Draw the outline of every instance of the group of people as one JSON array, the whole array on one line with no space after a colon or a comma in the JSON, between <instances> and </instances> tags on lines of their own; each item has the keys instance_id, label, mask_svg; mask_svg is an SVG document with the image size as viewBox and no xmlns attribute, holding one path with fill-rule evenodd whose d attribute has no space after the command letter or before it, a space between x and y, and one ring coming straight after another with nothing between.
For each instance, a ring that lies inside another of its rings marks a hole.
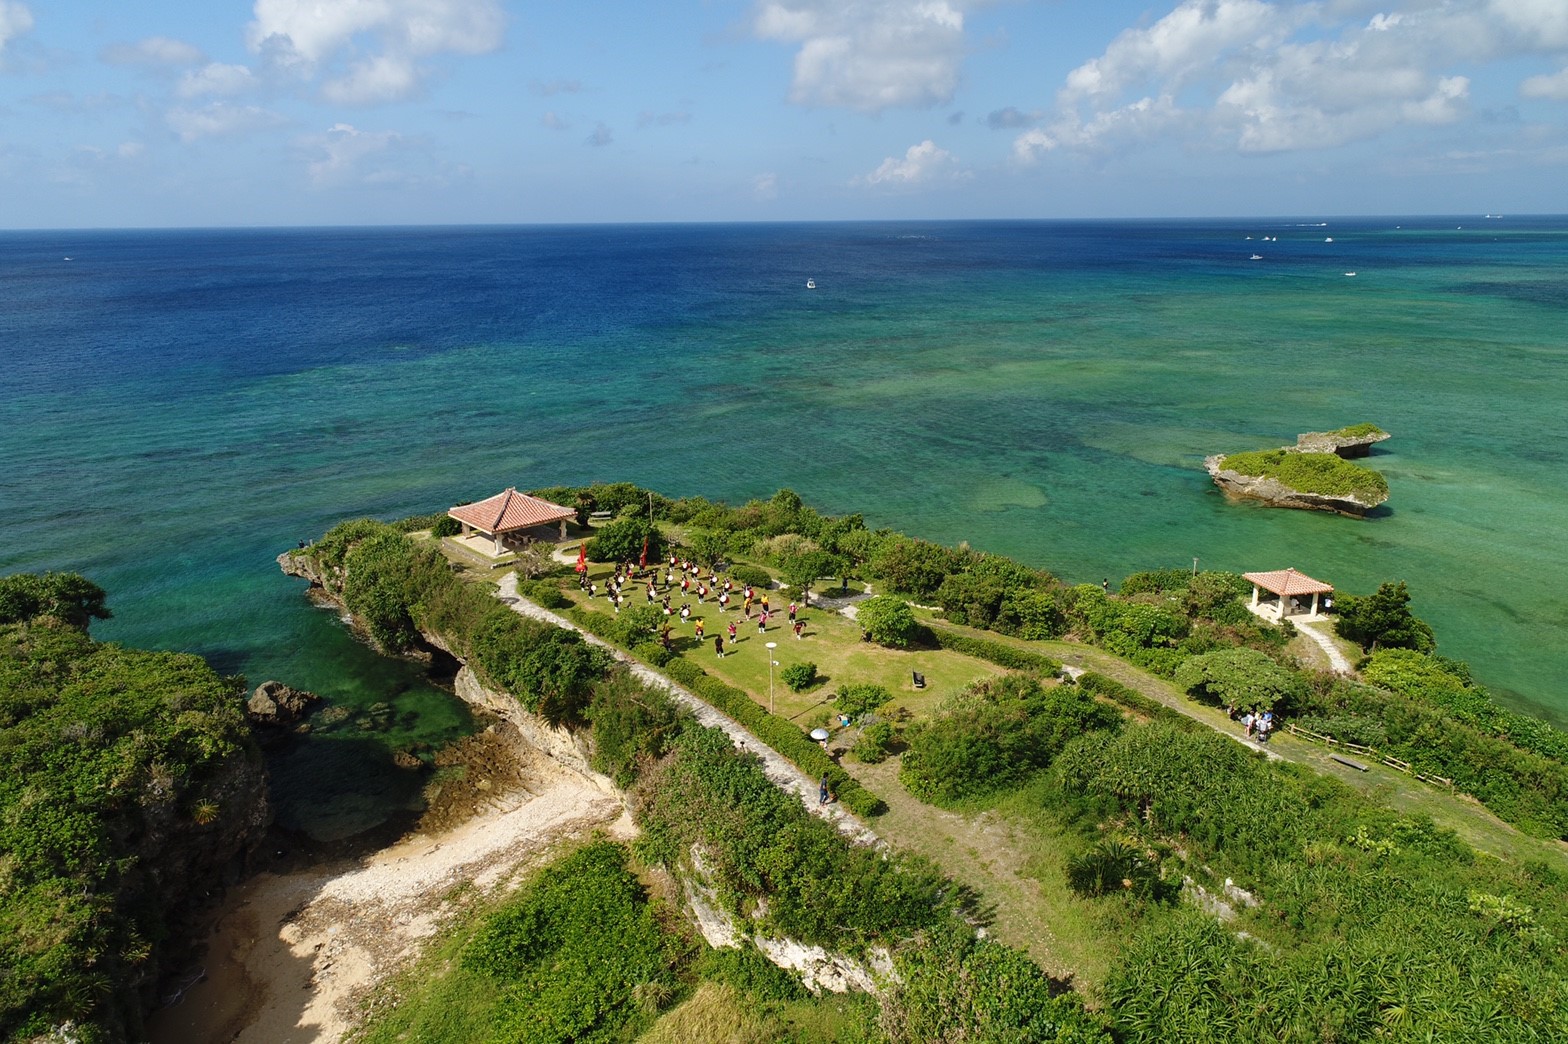
<instances>
[{"instance_id":1,"label":"group of people","mask_svg":"<svg viewBox=\"0 0 1568 1044\"><path fill-rule=\"evenodd\" d=\"M1274 726L1274 717L1271 710L1266 710L1259 713L1249 710L1241 719L1244 726L1246 738L1250 740L1255 738L1260 744L1267 743Z\"/></svg>"},{"instance_id":2,"label":"group of people","mask_svg":"<svg viewBox=\"0 0 1568 1044\"><path fill-rule=\"evenodd\" d=\"M677 616L682 624L690 624L698 642L705 639L705 620L694 612L687 597L694 596L698 607L711 597L716 599L720 612L728 611L738 596L745 620L751 620L756 606L758 634L766 634L772 615L769 592L759 592L750 584L738 585L728 576L721 577L716 567L706 571L696 563L671 554L661 576L659 567L648 569L628 561L618 564L611 578L606 581L602 593L617 614L626 604L628 586L642 581L646 604L661 606L667 621L660 639L668 649L670 642L671 620ZM804 639L805 623L799 616L800 606L791 600L787 611L791 629L796 639ZM585 571L579 577L579 587L593 599L601 595L599 584L588 579ZM725 656L725 635L719 634L713 637L716 656ZM726 627L728 643L733 646L737 639L737 624L731 621ZM674 601L677 588L682 599L677 610Z\"/></svg>"}]
</instances>

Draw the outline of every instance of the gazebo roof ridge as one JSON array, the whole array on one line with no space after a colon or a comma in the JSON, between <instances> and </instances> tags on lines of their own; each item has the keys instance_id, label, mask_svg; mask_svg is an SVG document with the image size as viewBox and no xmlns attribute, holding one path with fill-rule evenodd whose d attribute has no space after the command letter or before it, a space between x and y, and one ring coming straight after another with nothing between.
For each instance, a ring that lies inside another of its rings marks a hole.
<instances>
[{"instance_id":1,"label":"gazebo roof ridge","mask_svg":"<svg viewBox=\"0 0 1568 1044\"><path fill-rule=\"evenodd\" d=\"M1282 570L1243 573L1244 578L1258 587L1278 595L1287 597L1295 595L1332 593L1335 589L1330 585L1317 580L1297 570L1292 566Z\"/></svg>"},{"instance_id":2,"label":"gazebo roof ridge","mask_svg":"<svg viewBox=\"0 0 1568 1044\"><path fill-rule=\"evenodd\" d=\"M577 509L556 504L517 490L514 485L493 496L473 503L454 506L446 514L484 532L498 534L566 520L577 516Z\"/></svg>"}]
</instances>

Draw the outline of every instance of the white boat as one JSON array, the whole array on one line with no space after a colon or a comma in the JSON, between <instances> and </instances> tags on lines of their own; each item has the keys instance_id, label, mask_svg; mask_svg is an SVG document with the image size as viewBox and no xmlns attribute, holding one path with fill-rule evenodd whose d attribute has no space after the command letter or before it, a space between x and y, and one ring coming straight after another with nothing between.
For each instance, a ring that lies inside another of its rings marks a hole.
<instances>
[{"instance_id":1,"label":"white boat","mask_svg":"<svg viewBox=\"0 0 1568 1044\"><path fill-rule=\"evenodd\" d=\"M808 279L806 283L806 288L812 290L816 289L816 285L814 279Z\"/></svg>"},{"instance_id":2,"label":"white boat","mask_svg":"<svg viewBox=\"0 0 1568 1044\"><path fill-rule=\"evenodd\" d=\"M1332 237L1326 237L1325 239L1325 243L1331 243L1334 241Z\"/></svg>"},{"instance_id":3,"label":"white boat","mask_svg":"<svg viewBox=\"0 0 1568 1044\"><path fill-rule=\"evenodd\" d=\"M1358 274L1353 271L1343 273L1347 277L1354 277Z\"/></svg>"},{"instance_id":4,"label":"white boat","mask_svg":"<svg viewBox=\"0 0 1568 1044\"><path fill-rule=\"evenodd\" d=\"M1262 256L1258 254L1254 254L1250 256L1250 260L1261 260Z\"/></svg>"}]
</instances>

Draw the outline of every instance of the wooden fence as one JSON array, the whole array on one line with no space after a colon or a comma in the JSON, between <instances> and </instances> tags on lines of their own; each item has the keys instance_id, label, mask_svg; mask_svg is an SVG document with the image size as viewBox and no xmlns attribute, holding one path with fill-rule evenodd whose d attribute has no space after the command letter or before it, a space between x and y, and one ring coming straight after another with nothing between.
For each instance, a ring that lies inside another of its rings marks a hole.
<instances>
[{"instance_id":1,"label":"wooden fence","mask_svg":"<svg viewBox=\"0 0 1568 1044\"><path fill-rule=\"evenodd\" d=\"M1339 740L1332 736L1303 728L1287 721L1286 726L1287 731L1294 735L1324 744L1330 747L1354 752L1410 775L1429 784L1439 785L1452 789L1454 784L1452 779L1415 770L1411 763L1379 751L1371 747L1347 741Z\"/></svg>"}]
</instances>

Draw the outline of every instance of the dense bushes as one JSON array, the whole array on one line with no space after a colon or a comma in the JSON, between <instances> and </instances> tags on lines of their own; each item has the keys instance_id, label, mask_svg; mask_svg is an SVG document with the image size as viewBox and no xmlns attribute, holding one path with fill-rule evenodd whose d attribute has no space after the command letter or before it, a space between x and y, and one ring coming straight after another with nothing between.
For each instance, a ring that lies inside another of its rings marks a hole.
<instances>
[{"instance_id":1,"label":"dense bushes","mask_svg":"<svg viewBox=\"0 0 1568 1044\"><path fill-rule=\"evenodd\" d=\"M657 527L643 515L626 518L618 518L600 527L593 538L587 542L587 556L593 561L617 563L639 561L646 541L648 561L657 561L664 553L663 537Z\"/></svg>"},{"instance_id":2,"label":"dense bushes","mask_svg":"<svg viewBox=\"0 0 1568 1044\"><path fill-rule=\"evenodd\" d=\"M637 814L644 831L641 849L649 858L672 865L688 865L694 845L702 852L704 874L728 910L745 916L757 912L757 901L766 898L766 912L759 927L805 942L854 951L880 941L888 943L944 921L967 909L968 896L922 860L850 845L832 825L808 813L797 798L780 790L767 779L755 758L737 751L722 731L689 727L676 741L671 756L644 774L636 793Z\"/></svg>"},{"instance_id":3,"label":"dense bushes","mask_svg":"<svg viewBox=\"0 0 1568 1044\"><path fill-rule=\"evenodd\" d=\"M860 683L841 686L832 701L839 712L853 719L858 718L892 701L892 692L880 685Z\"/></svg>"},{"instance_id":4,"label":"dense bushes","mask_svg":"<svg viewBox=\"0 0 1568 1044\"><path fill-rule=\"evenodd\" d=\"M920 628L909 606L903 599L888 595L878 595L860 602L856 607L856 622L862 630L864 637L879 644L895 648L906 648L915 642L920 632Z\"/></svg>"},{"instance_id":5,"label":"dense bushes","mask_svg":"<svg viewBox=\"0 0 1568 1044\"><path fill-rule=\"evenodd\" d=\"M71 573L46 577L8 577L0 582L19 621L0 628L0 884L0 1040L27 1040L71 1019L83 1041L142 1039L140 991L150 987L161 970L158 948L167 935L169 911L184 906L189 891L216 883L209 874L245 842L243 828L261 800L262 772L243 714L244 679L221 678L196 655L134 650L97 642L64 620L104 614L101 589ZM186 853L177 865L157 862L171 849Z\"/></svg>"},{"instance_id":6,"label":"dense bushes","mask_svg":"<svg viewBox=\"0 0 1568 1044\"><path fill-rule=\"evenodd\" d=\"M85 628L92 619L108 619L112 615L106 605L106 595L102 588L76 573L51 573L41 574L14 574L0 577L0 626L29 621L38 617L51 617L74 627Z\"/></svg>"},{"instance_id":7,"label":"dense bushes","mask_svg":"<svg viewBox=\"0 0 1568 1044\"><path fill-rule=\"evenodd\" d=\"M1252 649L1241 648L1223 650L1188 658L1177 667L1173 681L1190 696L1209 699L1220 705L1237 711L1290 710L1303 686L1296 672L1280 665L1265 654Z\"/></svg>"},{"instance_id":8,"label":"dense bushes","mask_svg":"<svg viewBox=\"0 0 1568 1044\"><path fill-rule=\"evenodd\" d=\"M935 1041L1052 1042L1060 1044L1110 1044L1112 1038L1092 1015L1088 1015L1076 994L1053 996L1052 982L1023 953L966 931L935 932L924 945L906 948L895 956L896 979L883 1003L880 1026L891 1044L925 1044Z\"/></svg>"},{"instance_id":9,"label":"dense bushes","mask_svg":"<svg viewBox=\"0 0 1568 1044\"><path fill-rule=\"evenodd\" d=\"M899 774L901 782L916 796L929 803L948 804L966 797L1013 787L1049 765L1070 740L1089 732L1115 729L1121 725L1121 715L1072 686L1043 687L1037 678L1020 673L976 683L957 697L936 716L909 728Z\"/></svg>"},{"instance_id":10,"label":"dense bushes","mask_svg":"<svg viewBox=\"0 0 1568 1044\"><path fill-rule=\"evenodd\" d=\"M1336 633L1368 650L1382 647L1405 648L1425 653L1434 651L1436 644L1432 629L1409 609L1410 596L1404 581L1383 583L1372 596L1340 594L1337 606Z\"/></svg>"},{"instance_id":11,"label":"dense bushes","mask_svg":"<svg viewBox=\"0 0 1568 1044\"><path fill-rule=\"evenodd\" d=\"M680 969L693 958L694 944L663 928L646 891L628 868L624 849L612 842L597 841L545 868L516 901L487 921L461 954L463 966L492 978L501 992L494 1039L592 1044L627 1040L629 1026L645 1025L676 989Z\"/></svg>"}]
</instances>

